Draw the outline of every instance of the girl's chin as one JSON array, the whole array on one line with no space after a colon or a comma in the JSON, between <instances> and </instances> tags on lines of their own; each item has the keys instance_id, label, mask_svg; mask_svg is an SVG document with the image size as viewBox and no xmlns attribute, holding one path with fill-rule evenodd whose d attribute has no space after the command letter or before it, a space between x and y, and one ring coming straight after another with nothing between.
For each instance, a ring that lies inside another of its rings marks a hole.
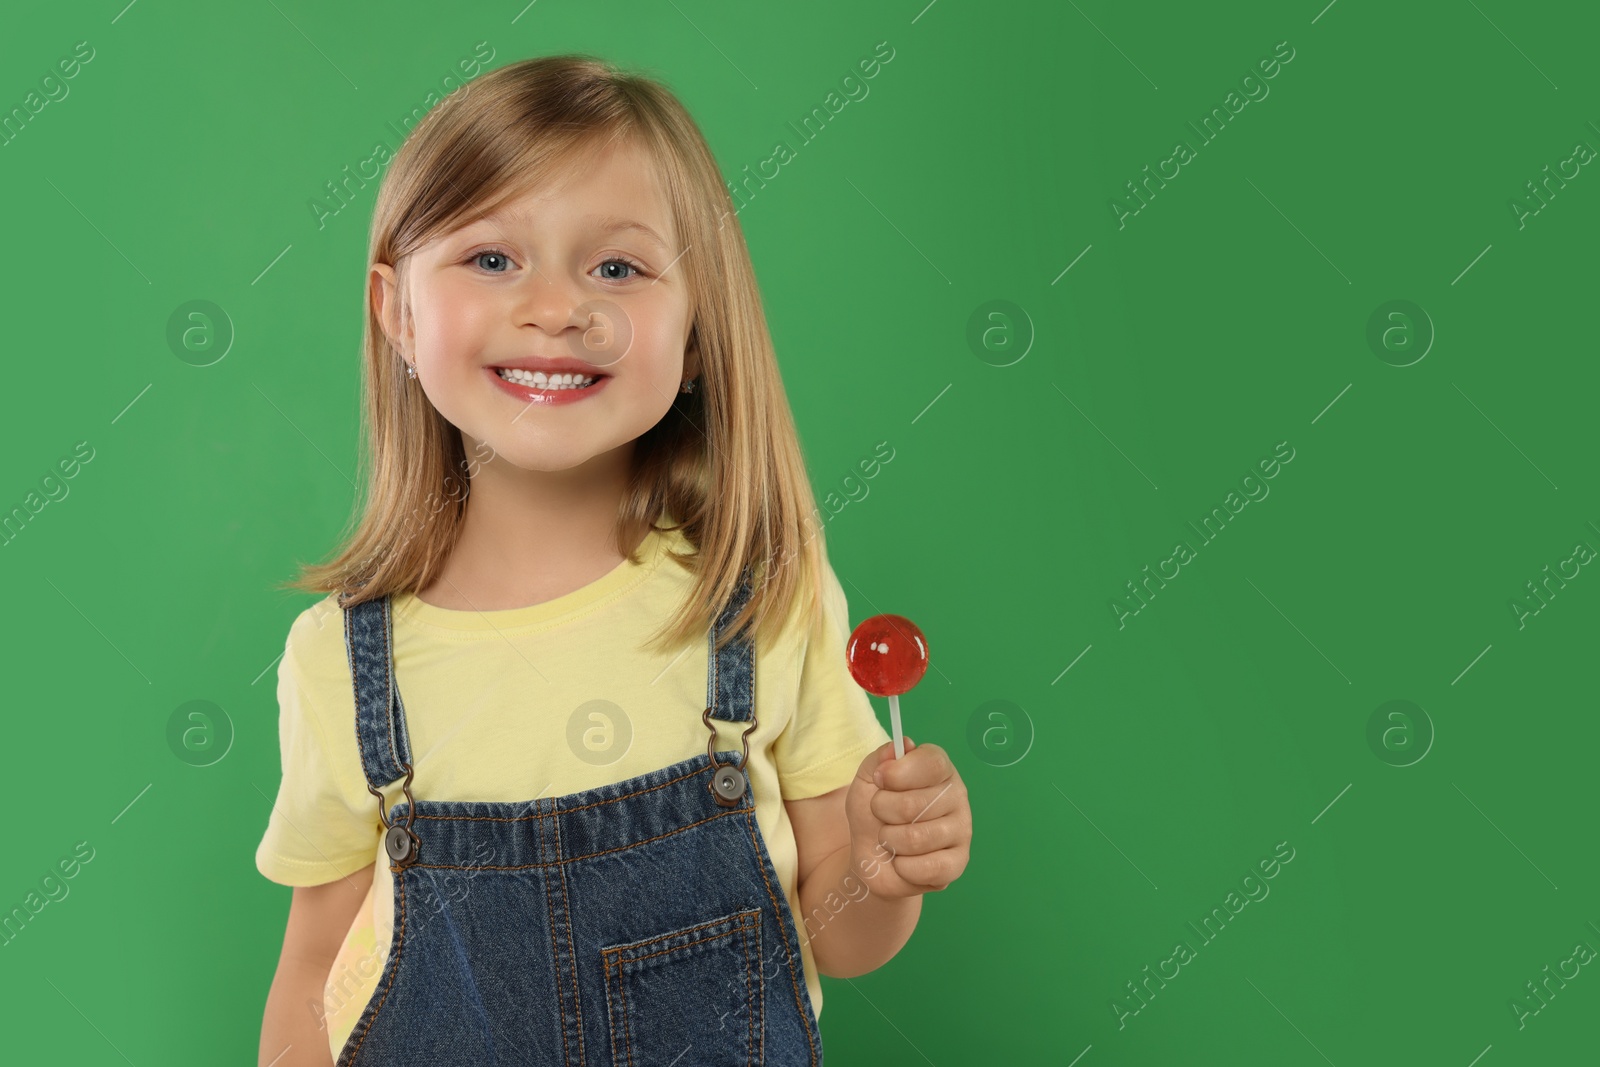
<instances>
[{"instance_id":1,"label":"girl's chin","mask_svg":"<svg viewBox=\"0 0 1600 1067\"><path fill-rule=\"evenodd\" d=\"M613 474L621 481L631 468L633 437L614 447L606 448L607 441L578 443L568 435L552 441L543 435L520 432L518 426L512 426L482 444L479 456L492 456L495 463L529 474L574 475L584 480L597 482ZM485 460L479 459L479 468Z\"/></svg>"}]
</instances>

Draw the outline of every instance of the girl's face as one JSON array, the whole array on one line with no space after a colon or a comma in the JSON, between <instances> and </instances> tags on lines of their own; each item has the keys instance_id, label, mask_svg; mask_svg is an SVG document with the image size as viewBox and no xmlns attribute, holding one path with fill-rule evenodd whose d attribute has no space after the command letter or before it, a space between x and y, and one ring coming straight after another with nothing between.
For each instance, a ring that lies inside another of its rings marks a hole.
<instances>
[{"instance_id":1,"label":"girl's face","mask_svg":"<svg viewBox=\"0 0 1600 1067\"><path fill-rule=\"evenodd\" d=\"M461 431L469 455L486 443L496 457L524 470L565 471L587 476L624 470L635 439L659 422L675 400L681 381L698 373L697 359L684 351L691 323L680 247L648 157L632 145L614 141L551 187L515 199L490 217L444 234L414 252L408 275L410 319L399 328L394 269L375 264L370 281L379 319L416 370L418 382L441 414ZM505 381L495 368L544 360L562 360L583 377L601 376L595 386L575 392L523 388Z\"/></svg>"}]
</instances>

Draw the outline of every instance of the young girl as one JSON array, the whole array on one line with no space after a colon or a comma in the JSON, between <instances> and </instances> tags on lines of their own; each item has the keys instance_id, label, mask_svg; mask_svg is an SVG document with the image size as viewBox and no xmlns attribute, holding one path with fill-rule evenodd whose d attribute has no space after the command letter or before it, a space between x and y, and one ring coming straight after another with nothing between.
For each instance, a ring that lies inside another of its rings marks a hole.
<instances>
[{"instance_id":1,"label":"young girl","mask_svg":"<svg viewBox=\"0 0 1600 1067\"><path fill-rule=\"evenodd\" d=\"M378 194L370 238L364 373L369 493L353 533L332 562L308 568L294 588L330 594L293 622L278 673L283 780L255 861L266 878L296 888L260 1041L261 1064L821 1065L819 974L853 976L883 965L911 936L924 892L943 888L966 867L972 829L965 787L942 748L910 742L901 760L846 665L847 601L827 558L747 250L716 163L698 128L667 88L583 55L520 61L483 76L434 107L392 160Z\"/></svg>"}]
</instances>

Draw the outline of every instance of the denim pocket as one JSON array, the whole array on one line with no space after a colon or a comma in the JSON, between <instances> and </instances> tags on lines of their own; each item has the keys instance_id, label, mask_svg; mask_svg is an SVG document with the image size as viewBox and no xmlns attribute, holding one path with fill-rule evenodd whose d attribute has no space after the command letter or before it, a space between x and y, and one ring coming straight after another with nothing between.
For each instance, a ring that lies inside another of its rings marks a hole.
<instances>
[{"instance_id":1,"label":"denim pocket","mask_svg":"<svg viewBox=\"0 0 1600 1067\"><path fill-rule=\"evenodd\" d=\"M601 948L613 1067L640 1067L678 1063L709 1067L752 1067L762 1062L762 979L761 910L752 908L638 941Z\"/></svg>"}]
</instances>

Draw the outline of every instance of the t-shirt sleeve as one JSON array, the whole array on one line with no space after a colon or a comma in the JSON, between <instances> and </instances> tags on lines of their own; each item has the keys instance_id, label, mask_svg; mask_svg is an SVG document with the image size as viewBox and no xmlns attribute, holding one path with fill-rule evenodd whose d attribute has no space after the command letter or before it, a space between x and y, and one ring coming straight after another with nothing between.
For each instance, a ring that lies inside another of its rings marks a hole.
<instances>
[{"instance_id":1,"label":"t-shirt sleeve","mask_svg":"<svg viewBox=\"0 0 1600 1067\"><path fill-rule=\"evenodd\" d=\"M365 788L354 727L354 698L347 666L341 671L344 655L341 615L326 616L319 606L302 613L292 626L276 674L282 778L265 833L256 850L256 868L270 881L291 886L311 886L335 881L374 862L380 823L376 799Z\"/></svg>"},{"instance_id":2,"label":"t-shirt sleeve","mask_svg":"<svg viewBox=\"0 0 1600 1067\"><path fill-rule=\"evenodd\" d=\"M862 759L891 738L879 722L869 697L849 672L845 654L850 628L847 602L843 588L824 553L821 579L822 620L801 645L797 703L794 717L774 742L774 758L778 768L781 797L787 801L818 796L850 783Z\"/></svg>"}]
</instances>

